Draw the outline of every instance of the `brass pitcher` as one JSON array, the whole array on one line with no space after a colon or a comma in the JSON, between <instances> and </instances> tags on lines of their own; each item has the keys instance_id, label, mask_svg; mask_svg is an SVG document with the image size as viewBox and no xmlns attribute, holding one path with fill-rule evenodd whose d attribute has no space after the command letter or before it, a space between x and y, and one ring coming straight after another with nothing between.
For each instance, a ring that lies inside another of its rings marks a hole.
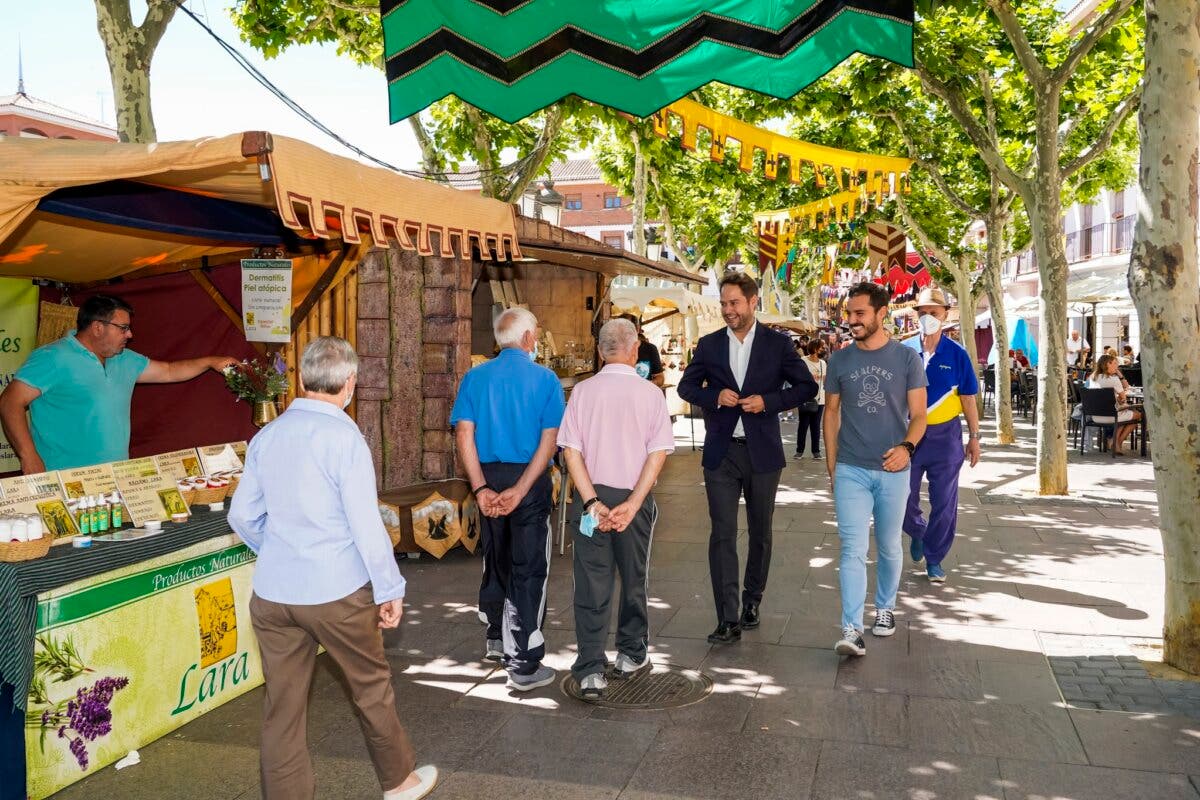
<instances>
[{"instance_id":1,"label":"brass pitcher","mask_svg":"<svg viewBox=\"0 0 1200 800\"><path fill-rule=\"evenodd\" d=\"M252 422L257 428L262 428L278 416L277 406L274 400L269 401L258 401L254 403Z\"/></svg>"}]
</instances>

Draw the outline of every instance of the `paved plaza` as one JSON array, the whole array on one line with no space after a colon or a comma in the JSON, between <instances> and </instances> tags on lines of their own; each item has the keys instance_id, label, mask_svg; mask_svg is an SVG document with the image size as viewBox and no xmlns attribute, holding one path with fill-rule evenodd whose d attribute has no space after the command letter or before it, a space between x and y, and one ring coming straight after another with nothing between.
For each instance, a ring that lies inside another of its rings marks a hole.
<instances>
[{"instance_id":1,"label":"paved plaza","mask_svg":"<svg viewBox=\"0 0 1200 800\"><path fill-rule=\"evenodd\" d=\"M401 563L410 590L401 629L386 636L401 714L413 737L420 762L433 761L443 770L436 800L469 800L515 796L527 800L752 800L818 798L1175 799L1200 800L1200 683L1183 680L1159 663L1163 570L1151 465L1140 458L1072 455L1071 478L1077 496L1052 502L1033 497L1033 430L1023 423L1016 448L985 448L983 464L964 471L958 539L947 563L949 582L935 587L907 560L897 613L898 633L888 640L867 636L868 656L847 661L831 651L838 634L837 537L823 461L792 460L783 474L775 523L774 555L761 627L733 646L709 646L704 638L715 625L707 567L708 521L698 454L690 448L689 423L676 426L681 448L669 460L656 494L660 510L651 559L651 651L656 662L701 670L715 681L714 694L699 703L666 712L601 709L566 698L557 685L521 697L507 692L501 672L482 660L483 634L474 605L481 564L459 548L440 562L427 558ZM222 800L257 797L260 688L141 750L142 764L119 772L109 768L59 794L59 798ZM380 794L352 708L323 657L312 691L308 731L318 778L318 798L378 798ZM556 547L549 581L548 664L565 671L573 660L570 552L559 558Z\"/></svg>"}]
</instances>

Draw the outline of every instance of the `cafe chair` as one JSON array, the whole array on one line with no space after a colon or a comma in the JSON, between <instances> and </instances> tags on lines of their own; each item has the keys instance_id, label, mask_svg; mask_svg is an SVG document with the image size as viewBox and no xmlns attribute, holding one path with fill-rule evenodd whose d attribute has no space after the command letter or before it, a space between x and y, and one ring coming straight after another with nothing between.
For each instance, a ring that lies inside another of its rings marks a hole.
<instances>
[{"instance_id":1,"label":"cafe chair","mask_svg":"<svg viewBox=\"0 0 1200 800\"><path fill-rule=\"evenodd\" d=\"M985 408L989 405L989 398L994 401L995 382L996 376L994 365L989 365L983 371L981 379L983 383L984 402Z\"/></svg>"},{"instance_id":2,"label":"cafe chair","mask_svg":"<svg viewBox=\"0 0 1200 800\"><path fill-rule=\"evenodd\" d=\"M1068 434L1072 439L1073 443L1077 443L1081 432L1081 417L1076 414L1080 411L1081 397L1081 391L1083 387L1083 381L1069 379L1067 383L1068 391Z\"/></svg>"},{"instance_id":3,"label":"cafe chair","mask_svg":"<svg viewBox=\"0 0 1200 800\"><path fill-rule=\"evenodd\" d=\"M1083 454L1089 428L1096 428L1100 430L1100 449L1102 453L1108 446L1108 441L1116 430L1117 410L1116 396L1111 388L1082 388L1080 392L1082 409L1080 423L1081 428L1080 443L1080 453ZM1115 422L1095 422L1096 418L1111 418ZM1115 459L1115 447L1111 453Z\"/></svg>"}]
</instances>

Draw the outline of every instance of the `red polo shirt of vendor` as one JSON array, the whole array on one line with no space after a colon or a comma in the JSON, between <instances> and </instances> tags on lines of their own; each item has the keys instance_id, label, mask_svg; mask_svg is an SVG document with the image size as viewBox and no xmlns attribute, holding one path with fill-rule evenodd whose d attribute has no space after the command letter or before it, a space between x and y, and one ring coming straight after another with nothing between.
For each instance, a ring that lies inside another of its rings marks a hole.
<instances>
[{"instance_id":1,"label":"red polo shirt of vendor","mask_svg":"<svg viewBox=\"0 0 1200 800\"><path fill-rule=\"evenodd\" d=\"M593 483L615 489L632 490L637 483L648 454L658 451L674 452L674 438L663 390L639 376L631 366L610 363L595 376L580 383L573 390L558 434L557 445L574 449L582 454L587 471Z\"/></svg>"}]
</instances>

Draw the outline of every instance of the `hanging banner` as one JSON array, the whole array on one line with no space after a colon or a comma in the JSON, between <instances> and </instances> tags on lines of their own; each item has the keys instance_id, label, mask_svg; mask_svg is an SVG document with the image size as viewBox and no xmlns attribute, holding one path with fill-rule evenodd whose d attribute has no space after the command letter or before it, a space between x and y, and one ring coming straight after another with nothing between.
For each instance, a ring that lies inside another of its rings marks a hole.
<instances>
[{"instance_id":1,"label":"hanging banner","mask_svg":"<svg viewBox=\"0 0 1200 800\"><path fill-rule=\"evenodd\" d=\"M286 343L291 341L292 279L292 261L287 259L242 259L241 263L242 281L242 306L243 326L247 341Z\"/></svg>"},{"instance_id":2,"label":"hanging banner","mask_svg":"<svg viewBox=\"0 0 1200 800\"><path fill-rule=\"evenodd\" d=\"M914 0L751 0L622 2L569 2L562 0L380 0L379 6L391 122L400 122L454 92L459 98L512 124L572 93L592 102L643 117L712 80L753 89L782 99L791 97L854 53L865 53L912 67Z\"/></svg>"},{"instance_id":3,"label":"hanging banner","mask_svg":"<svg viewBox=\"0 0 1200 800\"><path fill-rule=\"evenodd\" d=\"M739 167L746 172L753 170L755 150L765 154L764 173L768 180L775 180L784 159L787 160L788 176L791 183L802 183L802 168L809 170L816 186L824 188L831 174L839 189L864 188L880 202L885 195L908 190L908 174L913 162L909 159L843 150L791 138L720 113L691 100L683 99L672 104L653 115L654 131L664 138L671 133L671 116L678 117L682 121L681 144L687 150L696 150L699 128L707 129L711 135L709 154L712 161L723 161L730 138L740 144Z\"/></svg>"},{"instance_id":4,"label":"hanging banner","mask_svg":"<svg viewBox=\"0 0 1200 800\"><path fill-rule=\"evenodd\" d=\"M0 392L5 388L36 345L37 327L38 289L31 281L6 278L0 278ZM19 462L8 441L0 430L0 473L19 471Z\"/></svg>"}]
</instances>

